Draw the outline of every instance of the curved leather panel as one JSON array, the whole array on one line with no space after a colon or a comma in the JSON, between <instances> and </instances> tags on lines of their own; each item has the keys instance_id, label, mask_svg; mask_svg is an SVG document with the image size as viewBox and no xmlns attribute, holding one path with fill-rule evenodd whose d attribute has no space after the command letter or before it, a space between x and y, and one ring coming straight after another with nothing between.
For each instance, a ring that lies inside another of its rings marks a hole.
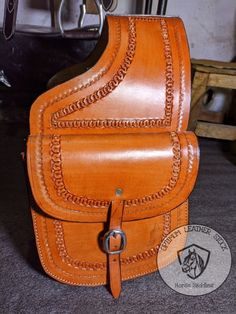
<instances>
[{"instance_id":1,"label":"curved leather panel","mask_svg":"<svg viewBox=\"0 0 236 314\"><path fill-rule=\"evenodd\" d=\"M48 214L54 217L66 220L94 222L107 220L107 213L109 205L115 197L117 189L121 189L123 193L119 198L125 202L123 221L145 218L162 214L167 212L184 202L188 197L194 185L198 168L198 156L197 141L195 135L189 132L182 132L181 134L164 132L166 133L158 134L92 135L75 136L71 135L61 136L57 135L47 136L30 136L28 143L28 169L33 195L39 207Z\"/></svg>"},{"instance_id":2,"label":"curved leather panel","mask_svg":"<svg viewBox=\"0 0 236 314\"><path fill-rule=\"evenodd\" d=\"M42 265L46 273L55 279L64 283L75 285L99 285L107 283L107 257L101 248L101 244L99 240L104 232L104 223L79 223L67 222L53 219L37 213L37 211L33 210L32 211L37 247ZM159 246L162 240L173 230L188 223L188 204L185 202L178 207L174 209L169 213L152 218L143 220L127 222L123 222L123 229L129 239L125 250L121 255L121 270L122 280L126 280L147 274L157 270L157 255Z\"/></svg>"},{"instance_id":3,"label":"curved leather panel","mask_svg":"<svg viewBox=\"0 0 236 314\"><path fill-rule=\"evenodd\" d=\"M160 243L172 230L187 223L188 213L187 201L195 183L198 169L199 155L197 139L193 132L185 132L188 122L190 99L190 64L188 46L182 21L178 18L130 16L108 16L108 43L99 60L87 71L53 88L42 95L33 104L30 116L30 133L27 150L27 163L30 182L36 205L32 210L37 246L42 265L48 274L59 281L76 285L97 285L109 282L113 296L118 297L121 286L121 281L143 275L157 270L157 256ZM114 228L118 230L120 235L107 238L109 233ZM101 244L104 238L109 242L109 248L103 251ZM126 235L127 245L123 252L119 251ZM112 251L114 258L107 257Z\"/></svg>"},{"instance_id":4,"label":"curved leather panel","mask_svg":"<svg viewBox=\"0 0 236 314\"><path fill-rule=\"evenodd\" d=\"M149 132L178 131L186 129L189 112L190 88L190 69L189 52L184 27L180 18L175 18L124 16L108 16L109 38L107 46L98 62L86 72L48 91L39 97L32 106L30 121L31 134L62 134L107 133L137 132L137 128L142 132Z\"/></svg>"}]
</instances>

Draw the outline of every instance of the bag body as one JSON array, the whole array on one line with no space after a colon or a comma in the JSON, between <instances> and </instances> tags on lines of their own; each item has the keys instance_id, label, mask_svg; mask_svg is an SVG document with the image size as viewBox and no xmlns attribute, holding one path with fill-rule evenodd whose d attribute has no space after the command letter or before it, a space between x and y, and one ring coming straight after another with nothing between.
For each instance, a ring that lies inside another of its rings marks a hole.
<instances>
[{"instance_id":1,"label":"bag body","mask_svg":"<svg viewBox=\"0 0 236 314\"><path fill-rule=\"evenodd\" d=\"M49 275L61 282L76 285L99 285L109 283L113 297L119 297L122 281L149 273L157 270L157 256L160 243L173 229L188 223L188 198L194 186L197 174L199 156L197 140L194 134L186 131L188 121L190 97L190 63L187 41L182 21L178 18L139 16L108 16L108 43L99 60L87 71L51 89L39 97L32 106L30 118L30 132L27 149L27 163L30 183L34 200L31 207L38 251L42 266Z\"/></svg>"}]
</instances>

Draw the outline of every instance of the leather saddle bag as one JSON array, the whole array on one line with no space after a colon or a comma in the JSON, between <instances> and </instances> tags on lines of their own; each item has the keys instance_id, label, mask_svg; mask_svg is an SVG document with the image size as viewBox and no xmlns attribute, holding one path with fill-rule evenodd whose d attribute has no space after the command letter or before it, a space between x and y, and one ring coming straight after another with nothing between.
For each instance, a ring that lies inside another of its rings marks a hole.
<instances>
[{"instance_id":1,"label":"leather saddle bag","mask_svg":"<svg viewBox=\"0 0 236 314\"><path fill-rule=\"evenodd\" d=\"M121 282L156 271L158 249L162 240L175 228L188 223L188 198L194 186L197 174L199 157L197 140L194 134L186 131L188 121L190 100L190 63L188 46L183 24L179 18L132 16L107 16L108 41L105 49L97 62L85 72L65 81L41 95L32 106L30 117L30 133L27 150L27 163L30 183L34 199L31 209L38 252L44 270L53 278L66 284L91 286L108 284L114 297L118 297L121 289Z\"/></svg>"}]
</instances>

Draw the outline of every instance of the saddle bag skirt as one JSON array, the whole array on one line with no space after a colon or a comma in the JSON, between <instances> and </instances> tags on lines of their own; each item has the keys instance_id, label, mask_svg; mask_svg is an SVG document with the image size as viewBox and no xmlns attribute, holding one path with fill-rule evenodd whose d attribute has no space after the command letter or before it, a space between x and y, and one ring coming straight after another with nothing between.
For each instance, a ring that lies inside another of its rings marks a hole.
<instances>
[{"instance_id":1,"label":"saddle bag skirt","mask_svg":"<svg viewBox=\"0 0 236 314\"><path fill-rule=\"evenodd\" d=\"M188 198L194 186L197 174L199 156L197 140L194 134L186 131L188 120L190 92L190 72L188 48L183 24L179 18L124 16L108 16L108 42L105 50L97 63L87 71L51 89L39 97L32 106L30 118L30 133L27 146L27 166L33 198L31 209L38 251L43 268L51 276L61 282L76 285L99 285L108 283L114 296L119 297L121 281L140 276L157 270L157 256L160 243L174 229L188 223Z\"/></svg>"}]
</instances>

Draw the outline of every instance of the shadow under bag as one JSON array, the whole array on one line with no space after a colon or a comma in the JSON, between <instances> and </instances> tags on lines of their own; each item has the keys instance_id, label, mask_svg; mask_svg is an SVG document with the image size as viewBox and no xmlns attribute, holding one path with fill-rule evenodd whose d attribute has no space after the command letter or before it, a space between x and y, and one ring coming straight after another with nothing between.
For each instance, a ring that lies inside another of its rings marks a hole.
<instances>
[{"instance_id":1,"label":"shadow under bag","mask_svg":"<svg viewBox=\"0 0 236 314\"><path fill-rule=\"evenodd\" d=\"M188 223L188 198L193 188L197 176L199 156L197 140L194 134L186 131L189 116L190 96L190 63L188 46L183 23L179 18L142 16L107 16L108 38L106 47L96 62L86 71L63 82L41 95L33 104L30 116L30 132L27 149L27 163L30 183L34 199L31 209L38 252L44 270L55 279L66 284L91 286L109 284L113 297L119 297L122 281L157 271L157 255L161 241L174 229Z\"/></svg>"}]
</instances>

